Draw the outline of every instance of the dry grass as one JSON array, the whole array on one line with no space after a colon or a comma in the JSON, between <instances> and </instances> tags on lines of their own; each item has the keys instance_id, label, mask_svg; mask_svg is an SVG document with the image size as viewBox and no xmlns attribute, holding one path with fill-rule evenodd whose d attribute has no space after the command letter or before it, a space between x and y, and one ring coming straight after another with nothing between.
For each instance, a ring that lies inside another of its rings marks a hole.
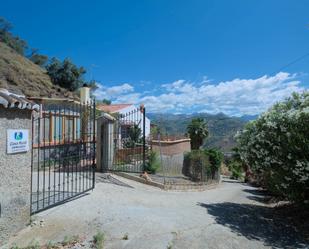
<instances>
[{"instance_id":1,"label":"dry grass","mask_svg":"<svg viewBox=\"0 0 309 249\"><path fill-rule=\"evenodd\" d=\"M103 232L99 231L98 230L97 235L96 233L93 237L93 244L94 248L99 249L103 249L104 247L105 236Z\"/></svg>"},{"instance_id":2,"label":"dry grass","mask_svg":"<svg viewBox=\"0 0 309 249\"><path fill-rule=\"evenodd\" d=\"M64 249L79 248L83 246L83 243L84 239L77 235L75 236L65 236L62 242L54 243L51 241L46 244L42 245L41 245L36 241L35 240L31 242L28 246L24 247L13 246L9 249Z\"/></svg>"},{"instance_id":3,"label":"dry grass","mask_svg":"<svg viewBox=\"0 0 309 249\"><path fill-rule=\"evenodd\" d=\"M231 173L228 168L226 164L225 163L221 163L220 170L221 174L225 176L229 176L227 177L231 176Z\"/></svg>"},{"instance_id":4,"label":"dry grass","mask_svg":"<svg viewBox=\"0 0 309 249\"><path fill-rule=\"evenodd\" d=\"M11 91L19 94L23 94L29 97L38 97L42 96L47 97L73 97L72 93L60 87L53 85L50 79L45 70L40 67L36 65L26 58L16 53L13 49L9 48L6 44L0 42L0 88L5 88Z\"/></svg>"}]
</instances>

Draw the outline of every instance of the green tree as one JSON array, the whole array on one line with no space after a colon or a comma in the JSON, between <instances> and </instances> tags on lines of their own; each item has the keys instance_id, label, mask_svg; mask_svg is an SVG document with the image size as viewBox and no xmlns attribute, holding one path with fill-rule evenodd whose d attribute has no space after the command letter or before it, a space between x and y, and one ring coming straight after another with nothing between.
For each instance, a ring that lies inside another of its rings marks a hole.
<instances>
[{"instance_id":1,"label":"green tree","mask_svg":"<svg viewBox=\"0 0 309 249\"><path fill-rule=\"evenodd\" d=\"M97 100L97 103L100 104L107 105L111 105L112 101L108 99L105 99L105 98L101 100Z\"/></svg>"},{"instance_id":2,"label":"green tree","mask_svg":"<svg viewBox=\"0 0 309 249\"><path fill-rule=\"evenodd\" d=\"M0 31L3 32L9 32L13 27L11 23L7 21L4 17L0 17Z\"/></svg>"},{"instance_id":3,"label":"green tree","mask_svg":"<svg viewBox=\"0 0 309 249\"><path fill-rule=\"evenodd\" d=\"M204 152L207 157L208 157L210 164L210 170L212 178L214 178L215 174L220 167L222 162L224 158L224 157L223 153L220 150L212 148L210 149L205 149Z\"/></svg>"},{"instance_id":4,"label":"green tree","mask_svg":"<svg viewBox=\"0 0 309 249\"><path fill-rule=\"evenodd\" d=\"M31 53L28 57L29 61L30 60L34 63L42 67L45 67L47 62L48 62L48 56L44 55L38 53L38 49L31 49Z\"/></svg>"},{"instance_id":5,"label":"green tree","mask_svg":"<svg viewBox=\"0 0 309 249\"><path fill-rule=\"evenodd\" d=\"M141 127L140 129L137 124L133 124L135 125L130 126L128 130L128 139L125 144L125 147L130 148L136 147L136 145L142 143Z\"/></svg>"},{"instance_id":6,"label":"green tree","mask_svg":"<svg viewBox=\"0 0 309 249\"><path fill-rule=\"evenodd\" d=\"M86 72L86 71L83 67L79 67L74 64L67 58L62 62L56 58L52 58L50 62L46 67L47 72L49 76L50 76L53 83L60 86L65 88L71 91L74 91L81 87L85 82L83 78L83 77Z\"/></svg>"},{"instance_id":7,"label":"green tree","mask_svg":"<svg viewBox=\"0 0 309 249\"><path fill-rule=\"evenodd\" d=\"M202 118L194 118L190 121L192 122L187 126L187 133L188 133L191 140L191 148L192 150L199 149L203 144L204 139L208 137L209 134L207 124Z\"/></svg>"},{"instance_id":8,"label":"green tree","mask_svg":"<svg viewBox=\"0 0 309 249\"><path fill-rule=\"evenodd\" d=\"M282 196L294 201L309 203L309 112L309 92L305 92L301 94L294 93L290 98L276 104L255 121L248 124L237 136L238 145L241 158L251 169L263 185L271 191Z\"/></svg>"},{"instance_id":9,"label":"green tree","mask_svg":"<svg viewBox=\"0 0 309 249\"><path fill-rule=\"evenodd\" d=\"M159 134L161 133L160 129L161 128L156 125L152 125L150 128L150 132L152 139L157 140L159 138Z\"/></svg>"},{"instance_id":10,"label":"green tree","mask_svg":"<svg viewBox=\"0 0 309 249\"><path fill-rule=\"evenodd\" d=\"M145 165L145 170L150 173L154 174L155 173L160 169L161 165L161 163L158 155L157 152L153 151L150 151L148 154L148 159Z\"/></svg>"},{"instance_id":11,"label":"green tree","mask_svg":"<svg viewBox=\"0 0 309 249\"><path fill-rule=\"evenodd\" d=\"M13 49L19 54L24 56L25 52L28 47L27 42L23 40L17 36L15 36L9 31L11 31L13 27L11 23L8 22L5 18L1 17L0 18L0 41L4 43Z\"/></svg>"},{"instance_id":12,"label":"green tree","mask_svg":"<svg viewBox=\"0 0 309 249\"><path fill-rule=\"evenodd\" d=\"M110 105L112 102L112 101L107 99L103 99L102 102L102 103L106 105Z\"/></svg>"}]
</instances>

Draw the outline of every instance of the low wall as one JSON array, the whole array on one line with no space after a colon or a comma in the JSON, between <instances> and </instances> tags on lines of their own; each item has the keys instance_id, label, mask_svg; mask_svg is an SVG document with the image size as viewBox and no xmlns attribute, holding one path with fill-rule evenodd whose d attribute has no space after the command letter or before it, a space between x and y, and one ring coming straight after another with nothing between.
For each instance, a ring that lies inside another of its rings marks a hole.
<instances>
[{"instance_id":1,"label":"low wall","mask_svg":"<svg viewBox=\"0 0 309 249\"><path fill-rule=\"evenodd\" d=\"M120 162L121 161L125 162L129 160L130 162L131 157L137 156L138 157L141 159L142 159L143 147L137 147L133 148L128 148L118 149L116 150L116 154L115 158L116 162Z\"/></svg>"},{"instance_id":2,"label":"low wall","mask_svg":"<svg viewBox=\"0 0 309 249\"><path fill-rule=\"evenodd\" d=\"M7 129L29 129L29 136L30 148L31 146L31 111L27 110L13 109L7 109L0 106L0 188L0 203L1 207L0 212L0 246L5 243L8 238L26 225L30 220L30 202L31 180L31 147L28 152L13 154L7 154Z\"/></svg>"},{"instance_id":3,"label":"low wall","mask_svg":"<svg viewBox=\"0 0 309 249\"><path fill-rule=\"evenodd\" d=\"M168 141L164 141L152 140L151 142L152 150L157 152L159 156L161 152L162 158L162 164L161 168L158 172L164 172L165 174L176 175L182 175L184 157L184 153L192 151L191 150L190 143L190 139L178 139L180 140Z\"/></svg>"},{"instance_id":4,"label":"low wall","mask_svg":"<svg viewBox=\"0 0 309 249\"><path fill-rule=\"evenodd\" d=\"M190 142L192 140L188 139L181 139L177 140L169 141L164 141L152 140L151 143L152 149L157 152L160 153L160 146L162 155L171 155L180 154L185 152L189 152L191 151Z\"/></svg>"}]
</instances>

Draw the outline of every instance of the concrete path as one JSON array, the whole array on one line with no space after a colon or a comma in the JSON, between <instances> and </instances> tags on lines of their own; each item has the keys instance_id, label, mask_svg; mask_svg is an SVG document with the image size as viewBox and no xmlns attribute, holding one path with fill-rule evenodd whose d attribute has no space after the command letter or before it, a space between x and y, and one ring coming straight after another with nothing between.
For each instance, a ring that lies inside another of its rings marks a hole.
<instances>
[{"instance_id":1,"label":"concrete path","mask_svg":"<svg viewBox=\"0 0 309 249\"><path fill-rule=\"evenodd\" d=\"M27 245L31 240L35 239L41 243L46 243L50 241L62 241L65 235L78 235L85 238L84 248L88 248L88 243L97 231L104 231L106 238L104 248L151 249L181 248L185 249L204 248L233 248L237 249L264 248L303 248L307 246L301 244L297 234L285 224L272 220L272 209L263 205L259 199L263 197L259 191L245 184L233 181L225 181L217 188L201 192L168 192L115 176L109 179L98 176L98 182L94 191L83 197L38 214L34 219L41 221L42 225L30 226L22 231L10 241L22 245ZM128 240L123 240L124 234L128 234Z\"/></svg>"}]
</instances>

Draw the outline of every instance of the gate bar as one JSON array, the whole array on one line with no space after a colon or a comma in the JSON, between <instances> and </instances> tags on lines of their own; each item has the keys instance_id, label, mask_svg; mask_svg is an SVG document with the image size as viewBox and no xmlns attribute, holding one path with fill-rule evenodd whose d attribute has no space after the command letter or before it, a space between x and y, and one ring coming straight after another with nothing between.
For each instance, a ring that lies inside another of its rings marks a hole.
<instances>
[{"instance_id":1,"label":"gate bar","mask_svg":"<svg viewBox=\"0 0 309 249\"><path fill-rule=\"evenodd\" d=\"M95 172L96 168L95 167L96 151L96 139L95 135L96 131L95 132L96 124L95 126L96 122L96 103L94 98L93 103L93 140L92 138L93 146L93 153L92 151L93 155L92 154L93 158L92 164L93 174L93 181L92 188L96 187L95 186Z\"/></svg>"},{"instance_id":2,"label":"gate bar","mask_svg":"<svg viewBox=\"0 0 309 249\"><path fill-rule=\"evenodd\" d=\"M146 157L146 153L145 149L146 151L145 145L146 147L145 138L145 133L146 135L145 131L146 125L145 126L146 117L145 108L143 104L142 106L143 110L142 114L143 112L143 171L145 170L146 164L145 166Z\"/></svg>"}]
</instances>

